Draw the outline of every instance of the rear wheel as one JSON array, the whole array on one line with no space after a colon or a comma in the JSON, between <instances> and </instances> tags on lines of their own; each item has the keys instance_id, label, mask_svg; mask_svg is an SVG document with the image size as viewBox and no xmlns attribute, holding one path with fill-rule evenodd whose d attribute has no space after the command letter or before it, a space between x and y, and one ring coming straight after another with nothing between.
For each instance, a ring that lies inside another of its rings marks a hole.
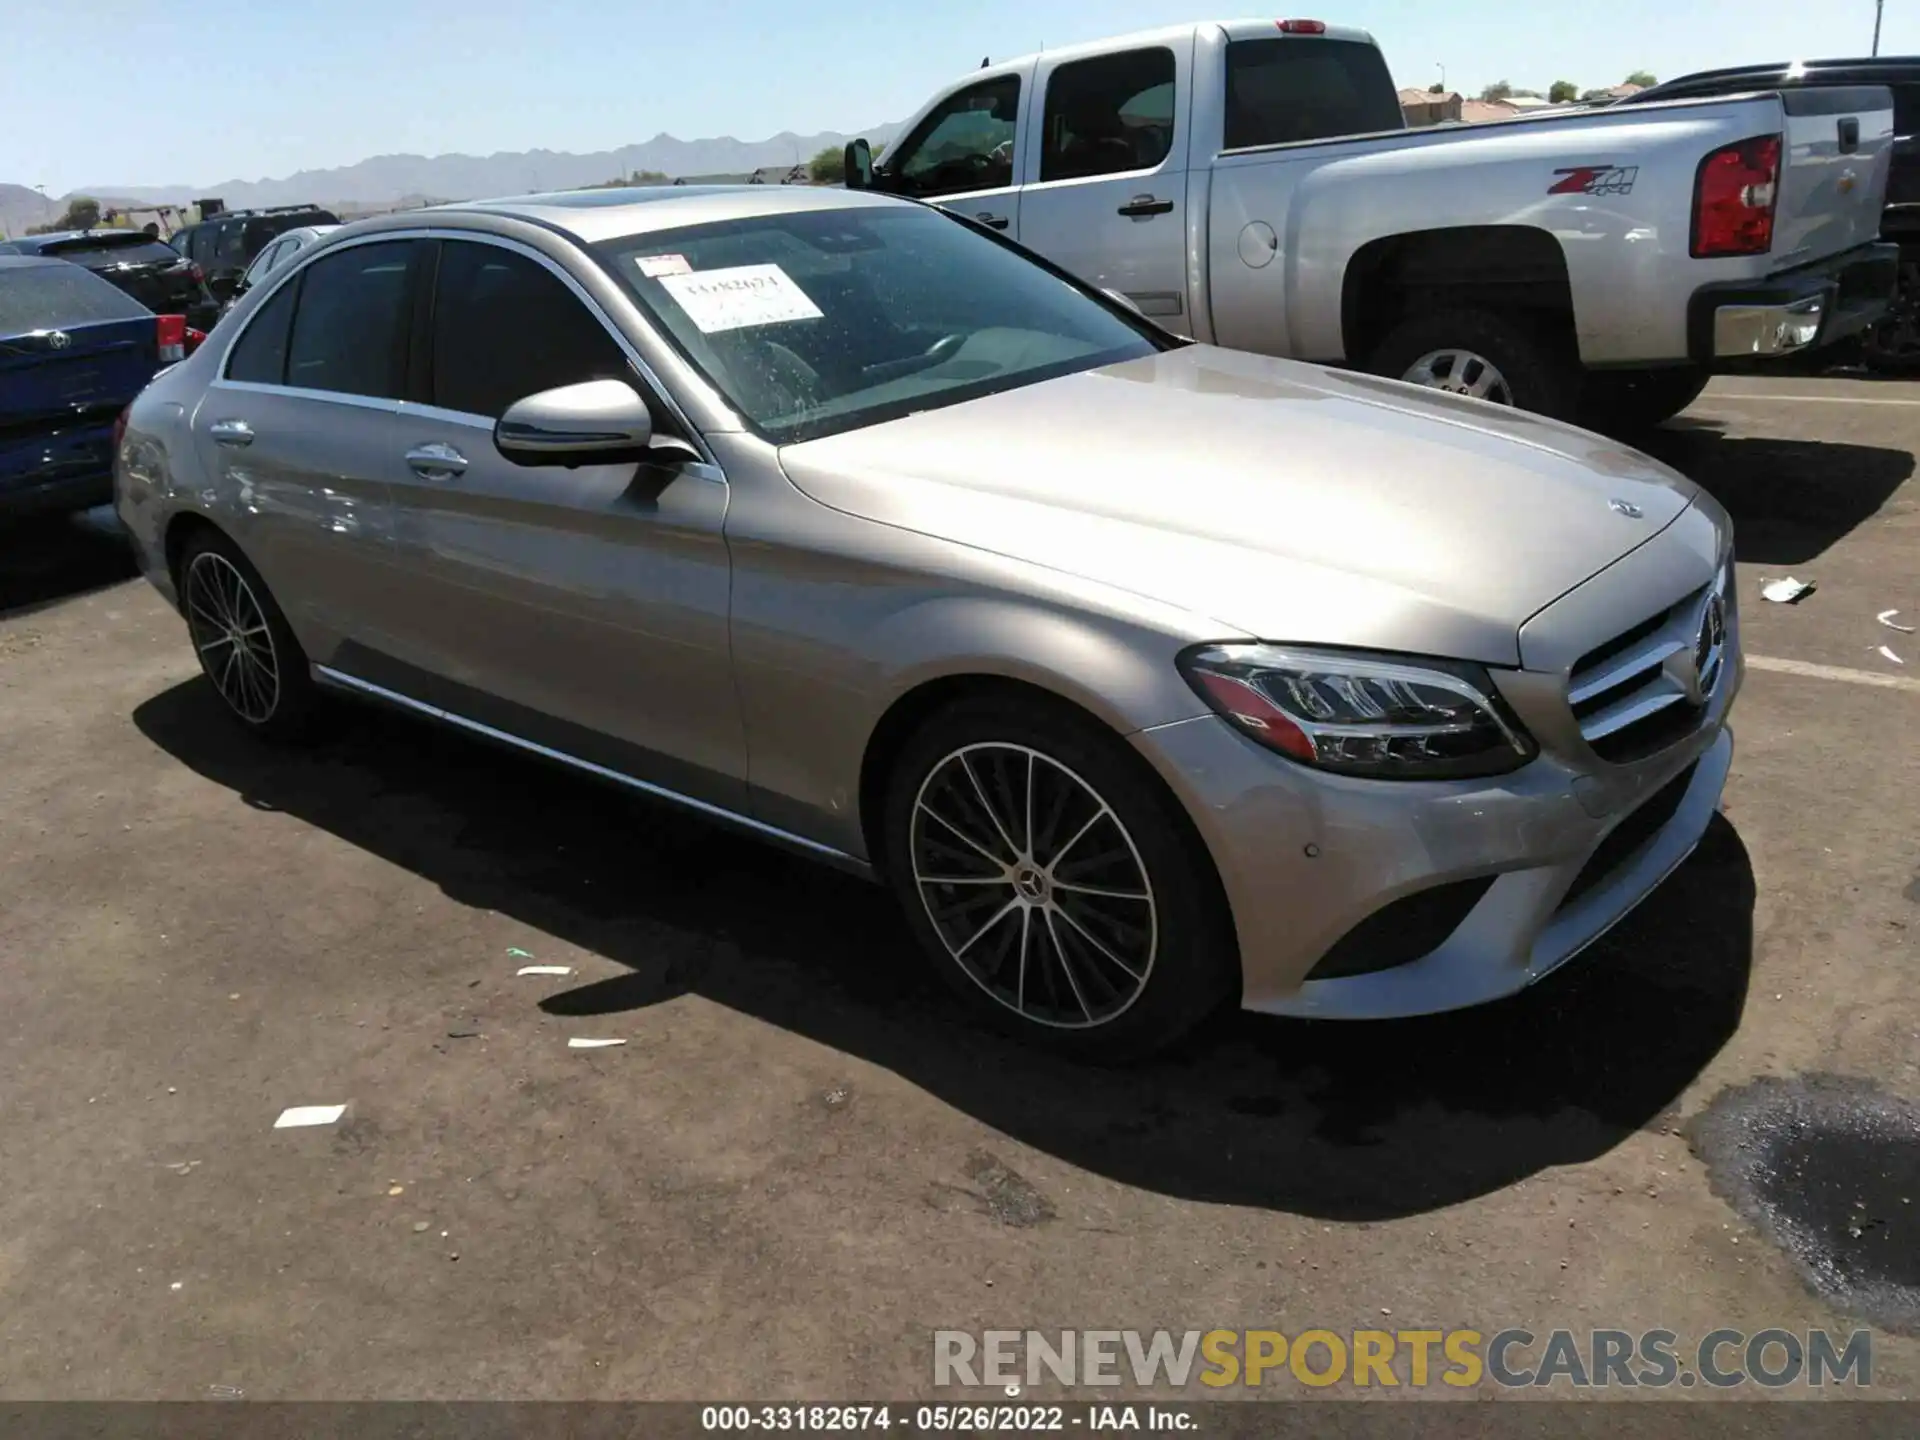
<instances>
[{"instance_id":1,"label":"rear wheel","mask_svg":"<svg viewBox=\"0 0 1920 1440\"><path fill-rule=\"evenodd\" d=\"M1899 269L1899 285L1891 305L1883 317L1861 335L1860 342L1861 356L1870 372L1908 376L1920 371L1920 261L1902 259Z\"/></svg>"},{"instance_id":2,"label":"rear wheel","mask_svg":"<svg viewBox=\"0 0 1920 1440\"><path fill-rule=\"evenodd\" d=\"M288 739L304 733L321 699L311 677L308 661L267 587L236 545L213 529L202 529L188 540L178 566L180 604L201 666L231 716L252 732Z\"/></svg>"},{"instance_id":3,"label":"rear wheel","mask_svg":"<svg viewBox=\"0 0 1920 1440\"><path fill-rule=\"evenodd\" d=\"M1570 418L1578 404L1581 370L1570 346L1550 332L1550 327L1521 313L1462 308L1414 314L1399 324L1378 344L1367 364L1375 373L1456 394L1512 406L1557 418Z\"/></svg>"},{"instance_id":4,"label":"rear wheel","mask_svg":"<svg viewBox=\"0 0 1920 1440\"><path fill-rule=\"evenodd\" d=\"M1681 413L1699 397L1711 378L1708 371L1688 365L1647 371L1616 372L1600 371L1588 374L1581 400L1581 423L1599 432L1628 434L1652 428Z\"/></svg>"},{"instance_id":5,"label":"rear wheel","mask_svg":"<svg viewBox=\"0 0 1920 1440\"><path fill-rule=\"evenodd\" d=\"M991 1022L1009 1033L1082 1058L1110 1062L1135 1058L1174 1043L1234 993L1238 963L1225 904L1203 844L1156 775L1122 741L1065 707L995 695L958 703L937 715L906 746L888 788L885 842L888 875L913 929L949 984Z\"/></svg>"}]
</instances>

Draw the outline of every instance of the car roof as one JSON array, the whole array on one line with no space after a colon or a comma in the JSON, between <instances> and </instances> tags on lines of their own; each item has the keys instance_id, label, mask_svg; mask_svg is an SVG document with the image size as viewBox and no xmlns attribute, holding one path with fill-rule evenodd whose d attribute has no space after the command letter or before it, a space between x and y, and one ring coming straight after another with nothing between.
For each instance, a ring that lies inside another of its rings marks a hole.
<instances>
[{"instance_id":1,"label":"car roof","mask_svg":"<svg viewBox=\"0 0 1920 1440\"><path fill-rule=\"evenodd\" d=\"M8 243L29 245L40 251L46 247L76 241L100 241L107 244L133 244L151 239L139 230L128 231L113 228L44 233L16 237Z\"/></svg>"},{"instance_id":2,"label":"car roof","mask_svg":"<svg viewBox=\"0 0 1920 1440\"><path fill-rule=\"evenodd\" d=\"M1851 72L1863 75L1900 74L1912 75L1920 71L1920 55L1866 57L1785 61L1704 70L1679 76L1649 87L1629 99L1642 99L1655 92L1707 83L1744 83L1749 81L1762 85L1799 81L1807 77L1818 78L1835 72Z\"/></svg>"},{"instance_id":3,"label":"car roof","mask_svg":"<svg viewBox=\"0 0 1920 1440\"><path fill-rule=\"evenodd\" d=\"M51 268L57 266L68 266L75 269L82 269L58 258L38 255L0 254L0 269L13 270L36 268Z\"/></svg>"},{"instance_id":4,"label":"car roof","mask_svg":"<svg viewBox=\"0 0 1920 1440\"><path fill-rule=\"evenodd\" d=\"M443 218L498 218L530 221L588 243L653 232L761 216L839 210L921 208L916 202L870 192L822 186L717 185L713 186L647 186L574 191L452 203L354 222L355 233L430 225Z\"/></svg>"}]
</instances>

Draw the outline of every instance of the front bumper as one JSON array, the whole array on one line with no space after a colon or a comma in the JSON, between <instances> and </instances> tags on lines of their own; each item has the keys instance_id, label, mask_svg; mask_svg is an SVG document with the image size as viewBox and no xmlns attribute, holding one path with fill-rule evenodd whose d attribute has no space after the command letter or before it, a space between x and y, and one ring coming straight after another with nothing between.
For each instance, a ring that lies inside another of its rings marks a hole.
<instances>
[{"instance_id":1,"label":"front bumper","mask_svg":"<svg viewBox=\"0 0 1920 1440\"><path fill-rule=\"evenodd\" d=\"M1700 287L1690 298L1688 314L1689 354L1696 363L1708 364L1786 356L1825 346L1863 330L1883 314L1894 297L1898 278L1899 246L1876 241L1818 263L1751 282L1719 282Z\"/></svg>"},{"instance_id":2,"label":"front bumper","mask_svg":"<svg viewBox=\"0 0 1920 1440\"><path fill-rule=\"evenodd\" d=\"M1568 675L1595 647L1659 605L1689 604L1727 565L1724 524L1697 510L1531 620L1520 635L1527 671L1500 672L1499 687L1542 747L1537 759L1507 776L1454 782L1404 783L1358 780L1308 770L1263 749L1216 716L1198 717L1136 733L1132 741L1173 788L1202 835L1226 892L1240 950L1243 1007L1264 1013L1336 1019L1392 1018L1458 1009L1510 995L1548 975L1597 940L1652 892L1697 846L1716 809L1733 757L1728 715L1744 677L1737 604L1726 608L1724 659L1710 693L1682 733L1661 732L1640 749L1600 754L1570 704Z\"/></svg>"}]
</instances>

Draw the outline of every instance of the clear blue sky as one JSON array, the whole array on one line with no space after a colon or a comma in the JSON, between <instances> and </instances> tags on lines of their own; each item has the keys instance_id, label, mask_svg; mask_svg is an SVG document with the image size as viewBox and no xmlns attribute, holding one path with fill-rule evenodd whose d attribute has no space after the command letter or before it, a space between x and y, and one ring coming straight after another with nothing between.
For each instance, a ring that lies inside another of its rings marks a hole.
<instances>
[{"instance_id":1,"label":"clear blue sky","mask_svg":"<svg viewBox=\"0 0 1920 1440\"><path fill-rule=\"evenodd\" d=\"M855 129L902 118L935 86L981 61L1214 13L1165 0L864 0L857 4L738 0L673 5L623 0L0 0L0 179L64 193L81 186L207 184L353 163L374 154L612 149L665 131L686 138ZM1721 64L1868 52L1874 0L1305 0L1287 13L1366 27L1379 39L1400 84L1425 86L1440 78L1469 93L1501 77L1535 89L1563 77L1586 87L1615 83L1639 67L1666 76ZM1920 0L1887 0L1881 53L1920 53Z\"/></svg>"}]
</instances>

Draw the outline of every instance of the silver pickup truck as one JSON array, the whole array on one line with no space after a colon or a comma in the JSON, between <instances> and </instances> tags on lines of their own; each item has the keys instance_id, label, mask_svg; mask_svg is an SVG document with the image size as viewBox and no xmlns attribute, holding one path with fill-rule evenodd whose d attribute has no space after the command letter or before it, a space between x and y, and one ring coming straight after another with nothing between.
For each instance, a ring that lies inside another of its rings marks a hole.
<instances>
[{"instance_id":1,"label":"silver pickup truck","mask_svg":"<svg viewBox=\"0 0 1920 1440\"><path fill-rule=\"evenodd\" d=\"M847 183L931 201L988 226L1127 301L1168 329L1221 346L1349 366L1612 429L1655 424L1687 406L1717 368L1806 351L1860 330L1885 309L1897 277L1896 247L1876 242L1893 136L1892 95L1883 87L1795 90L1607 109L1552 111L1479 124L1406 130L1389 70L1369 34L1310 21L1240 20L1183 25L986 65L929 101L876 165L865 140L847 146Z\"/></svg>"}]
</instances>

